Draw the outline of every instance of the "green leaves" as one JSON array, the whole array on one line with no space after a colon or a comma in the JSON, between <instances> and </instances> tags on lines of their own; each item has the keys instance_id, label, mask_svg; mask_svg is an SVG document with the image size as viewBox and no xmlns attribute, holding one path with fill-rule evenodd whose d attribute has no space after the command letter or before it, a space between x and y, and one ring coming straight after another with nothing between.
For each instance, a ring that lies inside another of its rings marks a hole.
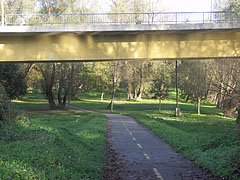
<instances>
[{"instance_id":1,"label":"green leaves","mask_svg":"<svg viewBox=\"0 0 240 180\"><path fill-rule=\"evenodd\" d=\"M0 70L1 74L0 78L0 82L4 88L6 93L10 99L14 99L25 94L27 89L26 83L24 79L24 74L21 70L22 66L18 64L0 64Z\"/></svg>"}]
</instances>

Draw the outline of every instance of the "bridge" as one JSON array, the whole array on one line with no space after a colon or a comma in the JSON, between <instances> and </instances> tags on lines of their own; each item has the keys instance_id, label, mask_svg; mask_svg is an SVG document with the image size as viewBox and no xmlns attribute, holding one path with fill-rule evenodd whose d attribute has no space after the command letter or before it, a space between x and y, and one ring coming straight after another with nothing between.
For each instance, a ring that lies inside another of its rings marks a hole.
<instances>
[{"instance_id":1,"label":"bridge","mask_svg":"<svg viewBox=\"0 0 240 180\"><path fill-rule=\"evenodd\" d=\"M65 61L95 61L130 60L154 60L171 59L175 60L184 59L236 58L240 58L240 12L210 12L188 13L174 13L110 13L88 14L63 14L31 15L9 14L5 15L1 20L3 25L0 28L0 62L42 62Z\"/></svg>"}]
</instances>

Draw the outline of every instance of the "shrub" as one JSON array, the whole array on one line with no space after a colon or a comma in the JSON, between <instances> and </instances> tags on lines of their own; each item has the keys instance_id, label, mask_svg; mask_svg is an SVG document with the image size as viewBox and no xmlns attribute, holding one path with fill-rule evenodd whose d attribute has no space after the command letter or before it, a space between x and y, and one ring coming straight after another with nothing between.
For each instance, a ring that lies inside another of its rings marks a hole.
<instances>
[{"instance_id":1,"label":"shrub","mask_svg":"<svg viewBox=\"0 0 240 180\"><path fill-rule=\"evenodd\" d=\"M20 111L16 111L12 104L9 101L6 93L4 88L0 83L0 128L2 128L6 126L10 125L10 121L16 117L19 116L21 116L22 113Z\"/></svg>"}]
</instances>

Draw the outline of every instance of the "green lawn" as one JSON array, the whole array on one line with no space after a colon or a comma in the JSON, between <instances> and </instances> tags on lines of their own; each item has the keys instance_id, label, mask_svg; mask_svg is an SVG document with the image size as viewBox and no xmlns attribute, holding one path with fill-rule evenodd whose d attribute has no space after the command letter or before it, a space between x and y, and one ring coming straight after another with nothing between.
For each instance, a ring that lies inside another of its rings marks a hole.
<instances>
[{"instance_id":1,"label":"green lawn","mask_svg":"<svg viewBox=\"0 0 240 180\"><path fill-rule=\"evenodd\" d=\"M80 179L99 179L99 176L103 169L103 162L106 162L106 117L99 115L75 111L71 111L71 116L65 111L49 111L46 102L41 94L34 93L26 96L15 102L19 109L26 110L29 120L18 121L9 129L0 131L0 173L2 179ZM231 179L240 179L240 140L236 135L236 127L234 119L223 117L221 110L217 109L211 104L204 104L201 109L202 115L197 115L193 104L180 101L180 105L182 116L178 118L174 117L175 103L174 93L172 91L168 98L163 101L161 114L158 113L158 101L146 97L142 102L130 101L125 101L122 93L116 100L114 113L119 113L131 116L135 118L142 124L151 130L185 156L193 160L199 165L208 169L215 175ZM80 100L71 103L83 108L106 112L110 112L106 108L110 101L99 101L99 94L95 93L94 94L79 96Z\"/></svg>"},{"instance_id":2,"label":"green lawn","mask_svg":"<svg viewBox=\"0 0 240 180\"><path fill-rule=\"evenodd\" d=\"M204 104L201 109L202 115L197 115L193 104L189 103L180 102L180 105L182 116L177 118L174 116L175 106L175 95L172 91L168 98L163 101L161 114L158 113L158 101L147 98L140 102L130 102L122 100L123 101L116 101L114 113L119 113L131 116L138 120L142 124L152 131L176 149L176 151L180 152L185 156L194 161L199 165L209 169L214 175L224 177L231 179L240 179L240 138L237 137L235 119L223 117L221 110L217 109L214 104ZM96 110L106 112L110 112L106 108L110 101L105 101L93 100L92 96L90 101L85 97L80 96L81 100L73 102L75 105L83 108ZM97 95L95 99L99 99Z\"/></svg>"},{"instance_id":3,"label":"green lawn","mask_svg":"<svg viewBox=\"0 0 240 180\"><path fill-rule=\"evenodd\" d=\"M9 128L0 131L0 179L77 179L100 179L100 175L103 170L103 163L106 162L106 116L76 111L72 111L70 116L67 111L48 111L47 102L39 95L37 96L29 94L20 100L15 102L19 109L23 109L27 111L26 113L29 118L17 121Z\"/></svg>"}]
</instances>

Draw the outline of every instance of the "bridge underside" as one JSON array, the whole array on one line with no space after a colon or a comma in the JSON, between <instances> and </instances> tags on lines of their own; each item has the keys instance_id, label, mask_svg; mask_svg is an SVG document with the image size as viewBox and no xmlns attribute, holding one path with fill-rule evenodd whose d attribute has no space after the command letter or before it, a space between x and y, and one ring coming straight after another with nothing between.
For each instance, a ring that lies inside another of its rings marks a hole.
<instances>
[{"instance_id":1,"label":"bridge underside","mask_svg":"<svg viewBox=\"0 0 240 180\"><path fill-rule=\"evenodd\" d=\"M112 33L104 32L106 33L96 35L92 34L83 35L75 33L67 34L20 34L16 35L8 34L1 34L0 39L0 62L24 62L69 61L101 61L124 60L141 60L188 59L221 58L236 58L240 57L240 32L234 31L170 31L172 32L152 33Z\"/></svg>"}]
</instances>

